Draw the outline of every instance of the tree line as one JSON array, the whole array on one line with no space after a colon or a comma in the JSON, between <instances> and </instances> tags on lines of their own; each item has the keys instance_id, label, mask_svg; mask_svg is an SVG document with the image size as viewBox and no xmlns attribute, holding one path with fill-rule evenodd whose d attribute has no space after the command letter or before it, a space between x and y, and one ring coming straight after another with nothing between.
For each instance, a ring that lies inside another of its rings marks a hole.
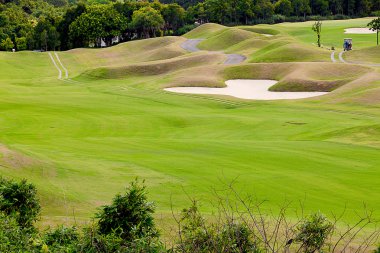
<instances>
[{"instance_id":1,"label":"tree line","mask_svg":"<svg viewBox=\"0 0 380 253\"><path fill-rule=\"evenodd\" d=\"M89 0L80 2L63 0L0 0L0 50L66 50L79 47L94 47L109 46L116 43L137 39L171 35L182 35L201 23L212 22L226 25L272 23L287 21L301 21L314 19L333 18L338 19L371 15L378 15L380 10L380 0L206 0L202 1L194 0L173 0L162 3L157 0L151 1L143 0L139 1L133 0L116 1L108 0Z\"/></svg>"},{"instance_id":2,"label":"tree line","mask_svg":"<svg viewBox=\"0 0 380 253\"><path fill-rule=\"evenodd\" d=\"M57 225L57 227L40 230L35 226L39 218L41 208L37 195L36 187L25 180L19 181L4 178L0 178L0 252L41 252L46 253L63 252L72 253L79 252L94 253L98 252L143 253L244 253L289 252L309 253L324 252L347 252L345 251L367 252L372 248L375 253L380 253L380 246L377 250L372 246L377 245L380 233L379 229L373 229L363 237L359 234L375 224L370 214L366 214L358 218L354 225L348 225L343 231L337 229L337 224L341 222L339 218L329 219L319 212L304 216L303 209L297 219L287 219L288 204L282 205L277 213L271 212L264 214L262 207L262 201L252 200L252 196L244 199L231 185L226 187L226 191L215 194L215 200L219 210L217 214L208 221L199 210L199 205L197 201L191 199L191 205L178 213L173 212L173 218L177 226L171 237L167 238L167 244L163 243L160 231L156 226L154 216L155 204L147 199L147 190L143 182L136 180L130 183L124 192L116 195L110 204L100 207L96 213L93 221L81 227Z\"/></svg>"}]
</instances>

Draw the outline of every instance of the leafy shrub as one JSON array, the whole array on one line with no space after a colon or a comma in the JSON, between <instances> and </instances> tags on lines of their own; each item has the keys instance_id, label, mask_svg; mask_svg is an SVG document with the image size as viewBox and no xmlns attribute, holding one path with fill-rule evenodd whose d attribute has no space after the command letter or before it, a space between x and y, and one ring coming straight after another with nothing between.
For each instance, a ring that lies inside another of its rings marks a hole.
<instances>
[{"instance_id":1,"label":"leafy shrub","mask_svg":"<svg viewBox=\"0 0 380 253\"><path fill-rule=\"evenodd\" d=\"M166 252L166 251L162 243L155 237L150 237L149 235L130 241L123 239L117 231L113 231L109 233L105 234L100 233L99 229L94 223L93 225L84 229L82 238L81 239L77 246L77 252L96 253L106 253L110 252L129 253L155 253Z\"/></svg>"},{"instance_id":2,"label":"leafy shrub","mask_svg":"<svg viewBox=\"0 0 380 253\"><path fill-rule=\"evenodd\" d=\"M281 23L286 21L286 17L284 15L276 14L272 16L273 22L276 23Z\"/></svg>"},{"instance_id":3,"label":"leafy shrub","mask_svg":"<svg viewBox=\"0 0 380 253\"><path fill-rule=\"evenodd\" d=\"M25 37L19 37L21 38L16 38L16 44L17 50L21 51L22 50L26 50L27 48L27 41Z\"/></svg>"},{"instance_id":4,"label":"leafy shrub","mask_svg":"<svg viewBox=\"0 0 380 253\"><path fill-rule=\"evenodd\" d=\"M132 241L139 238L150 237L157 237L158 233L155 227L153 215L155 208L153 202L148 202L146 194L146 187L135 180L127 188L125 194L117 194L113 200L112 204L104 206L97 215L99 227L99 232L104 235L116 232L123 238L129 241Z\"/></svg>"},{"instance_id":5,"label":"leafy shrub","mask_svg":"<svg viewBox=\"0 0 380 253\"><path fill-rule=\"evenodd\" d=\"M35 186L32 184L28 183L25 179L20 182L16 182L12 180L8 180L4 178L0 178L0 211L7 215L13 215L18 223L22 227L27 227L31 228L33 224L37 219L40 213L40 206Z\"/></svg>"},{"instance_id":6,"label":"leafy shrub","mask_svg":"<svg viewBox=\"0 0 380 253\"><path fill-rule=\"evenodd\" d=\"M74 252L76 247L77 247L79 240L79 234L76 228L74 227L65 227L61 225L62 226L60 226L53 230L46 230L43 236L43 241L51 252Z\"/></svg>"},{"instance_id":7,"label":"leafy shrub","mask_svg":"<svg viewBox=\"0 0 380 253\"><path fill-rule=\"evenodd\" d=\"M183 26L174 32L174 35L179 36L180 36L189 32L198 26L195 25L193 24L189 25L187 25Z\"/></svg>"},{"instance_id":8,"label":"leafy shrub","mask_svg":"<svg viewBox=\"0 0 380 253\"><path fill-rule=\"evenodd\" d=\"M193 205L189 208L183 210L179 223L181 228L180 231L180 237L178 241L177 251L182 252L195 252L199 253L214 252L224 252L228 253L237 252L250 252L255 253L260 251L256 244L252 239L253 235L250 229L244 224L235 222L228 220L217 223L207 223L200 213L196 202L193 202Z\"/></svg>"},{"instance_id":9,"label":"leafy shrub","mask_svg":"<svg viewBox=\"0 0 380 253\"><path fill-rule=\"evenodd\" d=\"M0 212L0 252L30 252L31 250L30 242L34 234L30 230L26 230L19 226L17 219L13 216L9 215L7 216Z\"/></svg>"},{"instance_id":10,"label":"leafy shrub","mask_svg":"<svg viewBox=\"0 0 380 253\"><path fill-rule=\"evenodd\" d=\"M301 222L301 223L297 228L295 242L301 243L301 247L305 253L312 253L321 250L325 245L328 238L331 234L333 230L333 225L325 216L320 213L317 213L310 216Z\"/></svg>"},{"instance_id":11,"label":"leafy shrub","mask_svg":"<svg viewBox=\"0 0 380 253\"><path fill-rule=\"evenodd\" d=\"M8 38L2 40L0 44L1 48L7 51L11 51L14 47L14 44L12 40L8 37Z\"/></svg>"}]
</instances>

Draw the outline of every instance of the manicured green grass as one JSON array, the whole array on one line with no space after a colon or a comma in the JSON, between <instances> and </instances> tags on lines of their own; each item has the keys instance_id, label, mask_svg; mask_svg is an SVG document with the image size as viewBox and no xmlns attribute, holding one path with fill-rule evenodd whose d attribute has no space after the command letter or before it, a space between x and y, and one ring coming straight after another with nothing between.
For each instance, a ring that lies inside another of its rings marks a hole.
<instances>
[{"instance_id":1,"label":"manicured green grass","mask_svg":"<svg viewBox=\"0 0 380 253\"><path fill-rule=\"evenodd\" d=\"M188 195L200 199L203 211L212 212L213 189L224 189L226 183L236 180L236 188L244 194L251 194L268 201L265 207L276 209L285 199L292 201L292 207L298 207L298 201L305 201L306 212L340 213L347 205L346 220L353 222L365 202L370 209L380 210L379 194L380 190L380 129L379 125L380 107L380 83L375 81L377 76L365 68L350 72L349 79L368 75L367 81L352 82L326 96L307 100L289 101L249 101L223 97L173 94L163 91L162 86L175 85L178 80L206 77L218 80L240 74L241 78L253 72L259 78L269 71L282 71L278 78L286 78L288 73L307 73L308 78L322 80L339 80L344 78L343 67L330 67L321 63L314 63L316 67L305 68L291 64L256 72L265 65L245 65L249 67L224 67L218 64L220 60L209 62L204 71L190 63L185 70L174 64L168 72L157 71L151 75L137 75L119 68L123 66L144 66L162 63L151 60L138 42L133 42L137 49L125 44L111 49L95 50L77 50L58 54L76 82L57 81L57 73L46 53L0 53L0 142L13 151L12 156L3 151L0 170L3 175L19 178L27 178L37 185L43 205L43 217L48 220L59 220L66 216L84 219L91 217L97 206L107 203L131 181L137 176L146 180L152 200L156 201L159 213L170 214L171 204L177 210L189 205ZM163 62L183 64L180 59L207 56L207 52L186 56L176 47L176 39L171 49L181 55L174 57L165 55ZM118 70L117 75L108 74L107 79L80 74L98 68ZM292 24L288 27L283 24L275 27L283 33L292 33L293 26L306 24ZM163 41L141 41L152 46L149 50L158 51ZM294 36L302 40L314 35ZM147 57L139 59L139 52ZM111 58L116 57L116 64Z\"/></svg>"},{"instance_id":2,"label":"manicured green grass","mask_svg":"<svg viewBox=\"0 0 380 253\"><path fill-rule=\"evenodd\" d=\"M344 31L345 28L363 28L367 27L367 24L374 18L362 18L360 19L345 20L333 21L323 21L322 27L321 42L323 46L329 48L334 47L339 50L343 49L343 38L353 38L353 48L358 49L366 47L375 46L376 44L376 34L345 34ZM316 43L316 35L311 30L312 25L314 22L310 20L309 22L293 23L285 23L273 25L273 29L283 31L281 32L291 36L305 43L309 44Z\"/></svg>"},{"instance_id":3,"label":"manicured green grass","mask_svg":"<svg viewBox=\"0 0 380 253\"><path fill-rule=\"evenodd\" d=\"M344 56L346 60L354 62L364 63L368 63L373 64L373 63L380 64L380 46L374 46L376 47L371 47L358 50L354 50L347 52Z\"/></svg>"}]
</instances>

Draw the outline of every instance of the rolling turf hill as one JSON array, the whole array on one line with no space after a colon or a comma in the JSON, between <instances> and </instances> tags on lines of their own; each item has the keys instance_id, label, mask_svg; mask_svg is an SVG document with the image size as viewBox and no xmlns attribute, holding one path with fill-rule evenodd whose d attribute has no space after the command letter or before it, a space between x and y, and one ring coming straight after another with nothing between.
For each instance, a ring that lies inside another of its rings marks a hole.
<instances>
[{"instance_id":1,"label":"rolling turf hill","mask_svg":"<svg viewBox=\"0 0 380 253\"><path fill-rule=\"evenodd\" d=\"M167 37L124 43L107 49L79 49L51 54L62 74L63 80L57 79L57 71L48 53L23 52L17 53L0 52L0 153L1 175L27 179L37 185L43 205L43 222L54 223L72 219L87 220L97 207L107 202L136 176L145 179L148 185L151 199L157 202L159 216L166 222L172 205L177 209L189 206L187 195L200 199L203 212L210 212L214 209L209 203L213 189L223 189L226 183L236 180L235 186L238 190L267 200L266 208L275 208L286 199L292 201L292 207L296 208L300 200L304 201L305 211L340 212L347 206L346 220L353 221L356 213L361 211L364 202L371 209L380 210L380 168L380 79L379 68L366 65L331 63L329 45L341 45L345 27L364 27L369 19L325 21L322 37L324 48L316 48L310 22L302 23L229 28L213 24L204 24L182 37ZM223 87L227 79L274 79L280 81L270 89L277 91L332 91L328 95L308 99L284 101L253 101L219 96L176 94L163 91L164 87L183 86ZM344 55L350 61L377 62L374 45L376 39L370 35L354 35L354 42L358 49ZM205 39L199 44L200 52L189 53L180 46L187 39ZM224 65L226 53L242 54L248 58L243 63L234 65ZM69 78L65 79L65 69Z\"/></svg>"}]
</instances>

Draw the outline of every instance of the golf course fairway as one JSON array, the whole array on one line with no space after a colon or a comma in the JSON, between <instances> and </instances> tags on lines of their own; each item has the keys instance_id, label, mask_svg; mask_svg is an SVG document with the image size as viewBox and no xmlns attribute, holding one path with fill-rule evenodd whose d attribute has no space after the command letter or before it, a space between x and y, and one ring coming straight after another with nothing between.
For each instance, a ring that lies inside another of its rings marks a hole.
<instances>
[{"instance_id":1,"label":"golf course fairway","mask_svg":"<svg viewBox=\"0 0 380 253\"><path fill-rule=\"evenodd\" d=\"M311 29L312 22L270 25L246 26L230 28L214 24L204 24L182 37L165 37L124 43L105 49L79 49L53 54L32 52L0 53L0 171L2 175L19 179L24 178L36 185L42 205L43 222L53 224L66 220L90 220L97 207L107 203L131 181L136 177L144 179L149 191L149 199L157 204L157 215L170 220L171 208L179 210L190 205L189 197L199 199L202 212L210 213L215 209L211 203L215 190L222 190L232 181L237 191L265 200L265 208L275 210L286 201L290 201L291 208L297 209L301 200L307 213L320 211L328 215L341 213L346 208L345 220L353 223L365 205L368 210L374 210L374 217L380 218L380 74L378 67L330 62L331 47L335 46L338 53L346 35L343 29L365 27L371 18L323 22L322 48L315 47L315 35ZM295 100L271 100L265 101L242 99L226 96L171 93L163 89L173 87L225 87L224 81L234 79L278 80L270 89L279 92L330 92L324 96ZM350 60L372 54L367 48L375 48L375 34L351 34L355 49L343 56ZM202 39L197 52L188 52L180 46L188 39ZM238 54L246 57L245 62L225 66L226 54ZM380 57L370 56L367 61L380 63Z\"/></svg>"}]
</instances>

